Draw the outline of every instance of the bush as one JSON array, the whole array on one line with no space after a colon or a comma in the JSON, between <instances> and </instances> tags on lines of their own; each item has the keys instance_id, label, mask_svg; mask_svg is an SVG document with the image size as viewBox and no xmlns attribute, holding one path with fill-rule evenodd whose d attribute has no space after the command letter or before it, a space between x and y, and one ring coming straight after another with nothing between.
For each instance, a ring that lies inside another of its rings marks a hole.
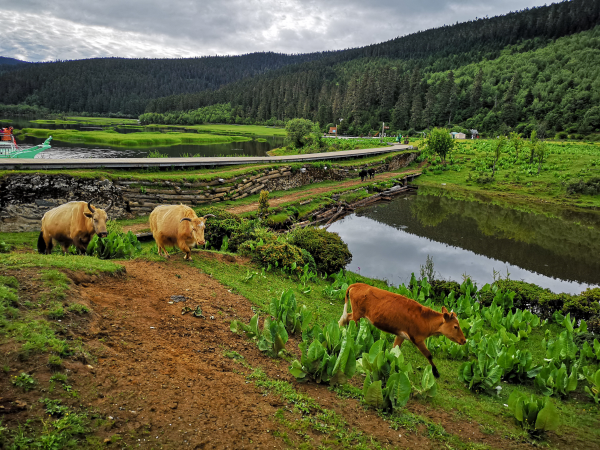
<instances>
[{"instance_id":1,"label":"bush","mask_svg":"<svg viewBox=\"0 0 600 450\"><path fill-rule=\"evenodd\" d=\"M593 177L586 181L581 180L577 180L570 182L567 186L567 194L573 194L596 195L600 194L600 177Z\"/></svg>"},{"instance_id":2,"label":"bush","mask_svg":"<svg viewBox=\"0 0 600 450\"><path fill-rule=\"evenodd\" d=\"M312 255L316 264L317 271L328 275L338 272L351 262L352 256L347 246L336 233L328 232L327 230L311 227L295 229L289 235L288 239L289 243L306 250Z\"/></svg>"},{"instance_id":3,"label":"bush","mask_svg":"<svg viewBox=\"0 0 600 450\"><path fill-rule=\"evenodd\" d=\"M304 264L303 256L300 247L275 239L265 243L262 241L247 241L239 246L239 252L243 255L250 256L253 261L265 267L271 266L280 268L291 267L295 262L297 271L301 270Z\"/></svg>"},{"instance_id":4,"label":"bush","mask_svg":"<svg viewBox=\"0 0 600 450\"><path fill-rule=\"evenodd\" d=\"M590 318L600 314L600 288L588 288L579 295L577 296L569 296L570 298L565 299L563 306L563 313L565 314L570 313L573 318L587 320Z\"/></svg>"},{"instance_id":5,"label":"bush","mask_svg":"<svg viewBox=\"0 0 600 450\"><path fill-rule=\"evenodd\" d=\"M456 297L460 297L460 286L457 282L453 281L437 280L431 280L430 283L436 298L444 296L446 297L452 292L454 292Z\"/></svg>"},{"instance_id":6,"label":"bush","mask_svg":"<svg viewBox=\"0 0 600 450\"><path fill-rule=\"evenodd\" d=\"M555 295L550 290L542 288L534 284L522 281L508 280L499 280L494 283L503 291L511 290L515 292L516 294L513 300L515 308L522 309L530 309L538 305L541 296Z\"/></svg>"},{"instance_id":7,"label":"bush","mask_svg":"<svg viewBox=\"0 0 600 450\"><path fill-rule=\"evenodd\" d=\"M229 249L235 253L238 243L244 241L239 239L232 243L231 239L233 232L239 232L242 225L243 220L236 215L214 207L201 207L194 210L199 218L211 213L216 216L207 219L205 230L205 239L212 248L220 249L223 243L223 239L226 235L229 240Z\"/></svg>"},{"instance_id":8,"label":"bush","mask_svg":"<svg viewBox=\"0 0 600 450\"><path fill-rule=\"evenodd\" d=\"M301 247L301 252L304 264L304 265L308 264L309 268L309 271L316 273L318 272L315 261L312 255L306 250L302 248Z\"/></svg>"}]
</instances>

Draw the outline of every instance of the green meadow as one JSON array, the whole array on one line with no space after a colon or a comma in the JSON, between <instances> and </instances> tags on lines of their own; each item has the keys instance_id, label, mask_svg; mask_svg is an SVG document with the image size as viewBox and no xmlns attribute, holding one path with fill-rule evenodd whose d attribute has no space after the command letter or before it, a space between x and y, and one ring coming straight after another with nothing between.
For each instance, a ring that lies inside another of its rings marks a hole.
<instances>
[{"instance_id":1,"label":"green meadow","mask_svg":"<svg viewBox=\"0 0 600 450\"><path fill-rule=\"evenodd\" d=\"M525 144L518 152L508 141L502 148L499 159L495 161L495 140L470 140L457 142L455 148L449 153L444 163L438 156L428 156L429 164L415 183L421 186L436 187L463 197L470 197L482 194L514 207L521 205L533 208L549 203L562 207L600 208L600 197L587 188L590 181L600 176L600 144L568 141L564 142L546 142L546 153L541 164L537 156L531 162L531 149Z\"/></svg>"}]
</instances>

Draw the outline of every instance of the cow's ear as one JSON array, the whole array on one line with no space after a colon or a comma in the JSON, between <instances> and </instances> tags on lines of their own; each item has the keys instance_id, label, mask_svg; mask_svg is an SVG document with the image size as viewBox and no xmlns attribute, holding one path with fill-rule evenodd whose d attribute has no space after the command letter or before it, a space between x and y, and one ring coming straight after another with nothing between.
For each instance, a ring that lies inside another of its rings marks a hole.
<instances>
[{"instance_id":1,"label":"cow's ear","mask_svg":"<svg viewBox=\"0 0 600 450\"><path fill-rule=\"evenodd\" d=\"M443 318L444 316L444 321L449 321L451 317L446 308L446 307L443 306L442 308Z\"/></svg>"},{"instance_id":2,"label":"cow's ear","mask_svg":"<svg viewBox=\"0 0 600 450\"><path fill-rule=\"evenodd\" d=\"M93 217L93 213L86 212L82 213L88 218L92 218Z\"/></svg>"}]
</instances>

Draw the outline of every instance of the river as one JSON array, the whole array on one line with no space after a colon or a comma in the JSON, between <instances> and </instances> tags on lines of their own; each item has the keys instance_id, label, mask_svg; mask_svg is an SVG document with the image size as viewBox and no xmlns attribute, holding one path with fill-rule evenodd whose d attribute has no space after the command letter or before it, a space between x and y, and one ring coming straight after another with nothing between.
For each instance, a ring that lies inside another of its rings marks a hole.
<instances>
[{"instance_id":1,"label":"river","mask_svg":"<svg viewBox=\"0 0 600 450\"><path fill-rule=\"evenodd\" d=\"M466 274L480 286L493 282L495 276L534 283L555 292L578 293L589 287L598 287L600 283L600 214L596 212L584 213L573 220L568 220L509 209L488 203L458 200L438 195L413 195L396 197L393 201L363 208L331 225L329 231L337 232L348 245L353 257L348 269L366 276L387 280L391 285L408 284L412 272L419 276L420 266L425 266L428 257L432 259L437 278L461 282Z\"/></svg>"}]
</instances>

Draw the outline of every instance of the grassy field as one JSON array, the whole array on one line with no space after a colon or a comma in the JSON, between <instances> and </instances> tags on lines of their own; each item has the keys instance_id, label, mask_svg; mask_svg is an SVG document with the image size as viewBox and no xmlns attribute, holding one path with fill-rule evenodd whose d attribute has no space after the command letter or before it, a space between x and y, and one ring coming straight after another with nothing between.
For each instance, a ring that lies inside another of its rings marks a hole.
<instances>
[{"instance_id":1,"label":"grassy field","mask_svg":"<svg viewBox=\"0 0 600 450\"><path fill-rule=\"evenodd\" d=\"M595 143L565 142L548 142L546 158L541 165L536 161L530 163L530 150L525 146L517 155L515 149L509 143L504 147L492 177L494 161L494 140L458 141L456 147L447 158L447 163L443 164L438 158L428 158L431 164L415 184L426 186L436 186L454 192L462 191L463 195L482 193L516 205L525 205L533 203L553 203L560 206L572 207L595 208L600 207L600 195L571 194L566 193L568 185L577 180L586 180L600 176L600 145Z\"/></svg>"},{"instance_id":2,"label":"grassy field","mask_svg":"<svg viewBox=\"0 0 600 450\"><path fill-rule=\"evenodd\" d=\"M324 138L323 141L324 147L319 147L315 146L311 147L307 147L300 149L284 147L269 151L269 154L273 156L281 156L301 154L321 153L360 149L387 147L394 142L392 137L388 140L381 141L378 139L346 139Z\"/></svg>"},{"instance_id":3,"label":"grassy field","mask_svg":"<svg viewBox=\"0 0 600 450\"><path fill-rule=\"evenodd\" d=\"M54 141L60 141L72 143L103 144L119 147L136 147L140 148L149 147L166 147L175 145L190 144L194 145L213 144L219 144L251 140L249 137L236 135L228 136L199 133L159 132L140 132L124 134L113 131L90 131L68 130L59 130L28 128L20 130L19 135L32 136L42 138L53 136Z\"/></svg>"},{"instance_id":4,"label":"grassy field","mask_svg":"<svg viewBox=\"0 0 600 450\"><path fill-rule=\"evenodd\" d=\"M46 124L54 124L58 125L63 124L80 124L100 126L129 125L138 125L139 123L138 119L117 118L95 117L68 116L62 119L44 119L32 120L33 123Z\"/></svg>"},{"instance_id":5,"label":"grassy field","mask_svg":"<svg viewBox=\"0 0 600 450\"><path fill-rule=\"evenodd\" d=\"M147 127L172 128L181 128L197 130L200 133L222 134L248 136L278 136L285 137L286 133L285 129L280 127L271 127L256 125L217 124L189 125L175 125L151 124Z\"/></svg>"}]
</instances>

